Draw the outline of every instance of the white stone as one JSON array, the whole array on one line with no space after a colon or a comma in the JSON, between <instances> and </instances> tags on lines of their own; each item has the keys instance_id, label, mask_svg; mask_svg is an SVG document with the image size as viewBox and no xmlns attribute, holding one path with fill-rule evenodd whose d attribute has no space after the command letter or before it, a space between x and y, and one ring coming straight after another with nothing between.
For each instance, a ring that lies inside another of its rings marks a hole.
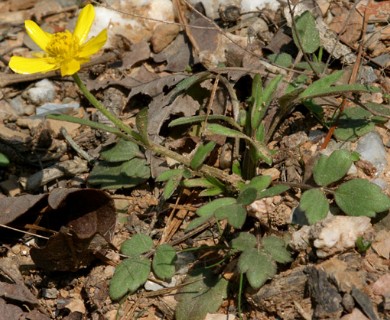
<instances>
[{"instance_id":1,"label":"white stone","mask_svg":"<svg viewBox=\"0 0 390 320\"><path fill-rule=\"evenodd\" d=\"M35 105L39 105L46 102L50 102L54 100L55 96L55 88L54 84L50 81L46 79L43 79L35 84L35 86L27 90L26 94L28 99Z\"/></svg>"}]
</instances>

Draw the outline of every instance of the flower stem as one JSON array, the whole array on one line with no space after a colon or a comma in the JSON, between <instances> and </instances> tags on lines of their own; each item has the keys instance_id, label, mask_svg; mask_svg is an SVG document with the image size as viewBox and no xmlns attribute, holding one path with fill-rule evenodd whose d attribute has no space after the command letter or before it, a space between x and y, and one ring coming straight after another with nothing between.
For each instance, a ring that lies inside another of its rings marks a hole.
<instances>
[{"instance_id":1,"label":"flower stem","mask_svg":"<svg viewBox=\"0 0 390 320\"><path fill-rule=\"evenodd\" d=\"M135 133L130 127L126 125L117 117L111 112L102 104L96 99L94 95L90 92L82 81L77 73L75 73L72 77L83 94L94 107L99 111L108 119L119 129L123 131L128 134L134 138L135 138Z\"/></svg>"}]
</instances>

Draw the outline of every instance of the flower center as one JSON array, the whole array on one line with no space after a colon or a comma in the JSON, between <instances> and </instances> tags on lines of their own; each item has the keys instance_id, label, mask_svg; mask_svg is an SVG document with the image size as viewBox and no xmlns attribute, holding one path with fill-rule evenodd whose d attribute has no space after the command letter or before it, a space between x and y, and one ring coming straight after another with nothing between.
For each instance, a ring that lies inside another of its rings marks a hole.
<instances>
[{"instance_id":1,"label":"flower center","mask_svg":"<svg viewBox=\"0 0 390 320\"><path fill-rule=\"evenodd\" d=\"M64 32L59 32L54 34L51 39L47 46L45 51L52 57L58 59L70 59L75 57L79 51L79 45L76 37L75 37L67 30Z\"/></svg>"}]
</instances>

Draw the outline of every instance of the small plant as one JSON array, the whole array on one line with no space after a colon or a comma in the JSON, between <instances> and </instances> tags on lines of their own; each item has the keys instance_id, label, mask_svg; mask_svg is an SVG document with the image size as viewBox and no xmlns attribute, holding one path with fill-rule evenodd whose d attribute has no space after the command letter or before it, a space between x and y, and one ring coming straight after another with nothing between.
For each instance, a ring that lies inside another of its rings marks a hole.
<instances>
[{"instance_id":1,"label":"small plant","mask_svg":"<svg viewBox=\"0 0 390 320\"><path fill-rule=\"evenodd\" d=\"M234 117L210 114L176 119L168 126L203 124L205 129L201 136L201 142L191 157L184 156L150 140L148 133L148 112L146 108L140 111L136 119L136 130L126 125L97 100L88 90L77 74L82 64L88 61L90 56L100 50L107 38L106 30L101 31L98 36L86 41L94 16L93 5L88 5L82 10L73 33L66 31L51 35L43 31L33 21L25 21L26 31L44 52L32 59L13 57L10 62L11 69L19 73L35 73L59 69L62 76L71 75L81 91L91 104L111 121L115 127L111 127L91 121L63 115L51 115L50 118L69 121L112 133L120 138L115 146L101 153L101 159L92 170L89 183L106 188L131 187L150 179L150 170L143 154L146 150L161 156L173 159L179 164L162 173L155 181L165 183L162 197L165 202L181 187L198 189L200 197L211 197L210 201L196 210L196 216L189 224L186 231L191 231L206 223L215 223L220 227L225 220L229 226L220 234L219 244L230 243L219 247L227 256L222 260L237 259L236 273L246 277L251 287L258 288L277 273L277 265L291 262L292 258L283 240L272 235L260 234L253 235L247 231L236 232L244 228L247 221L247 206L257 200L281 194L292 186L309 189L302 194L299 206L310 225L325 218L331 205L337 205L346 215L362 215L371 217L390 208L390 199L374 184L362 179L345 179L352 164L360 158L358 154L344 150L336 150L329 156L321 155L313 169L314 185L273 184L270 176L258 175L256 170L259 165L272 166L274 153L267 146L281 120L297 105L304 105L325 127L335 119L325 119L322 106L316 104L315 98L349 93L370 92L372 88L359 84L336 84L344 72L338 71L327 75L319 76L325 69L320 60L321 54L319 37L313 16L307 11L293 19L293 36L295 44L307 60L299 66L309 71L288 84L282 75L274 76L265 86L259 74L254 76L251 95ZM167 243L154 246L153 239L149 235L138 234L122 243L120 252L127 257L117 266L110 284L110 296L114 301L134 292L147 281L151 270L157 279L168 280L175 274L176 249ZM216 310L227 293L228 282L221 275L210 272L210 266L191 270L187 278L188 285L181 289L176 313L177 319L201 319L205 312ZM337 138L346 139L358 136L374 128L373 121L384 121L381 117L374 118L368 110L374 110L386 116L386 111L373 104L362 107L358 102L356 107L345 110L339 117L340 125L335 134ZM222 135L233 143L238 151L229 172L207 165L207 160L217 146L216 142L206 139L210 135ZM170 94L170 100L206 79L216 79L216 75L208 70L191 76L177 84ZM270 57L275 63L290 67L293 59L286 54ZM275 116L266 125L265 117L273 104L277 105ZM225 84L233 101L238 99L226 79ZM356 128L356 120L363 120ZM349 119L354 119L352 126ZM356 244L362 248L364 244Z\"/></svg>"}]
</instances>

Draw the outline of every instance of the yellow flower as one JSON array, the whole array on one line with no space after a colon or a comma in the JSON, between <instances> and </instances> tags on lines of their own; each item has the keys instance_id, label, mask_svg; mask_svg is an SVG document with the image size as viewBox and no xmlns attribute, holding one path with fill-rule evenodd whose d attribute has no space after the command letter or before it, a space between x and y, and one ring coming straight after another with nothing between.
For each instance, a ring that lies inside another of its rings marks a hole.
<instances>
[{"instance_id":1,"label":"yellow flower","mask_svg":"<svg viewBox=\"0 0 390 320\"><path fill-rule=\"evenodd\" d=\"M9 62L9 66L14 72L23 74L44 73L53 70L61 69L61 76L73 75L80 69L81 65L89 61L90 56L98 52L105 43L107 39L107 30L104 29L96 36L87 41L86 40L95 16L93 5L89 4L81 10L73 35L69 30L52 34L45 32L34 22L30 20L25 21L25 27L27 32L30 37L43 51L34 54L35 58L28 58L13 56Z\"/></svg>"}]
</instances>

